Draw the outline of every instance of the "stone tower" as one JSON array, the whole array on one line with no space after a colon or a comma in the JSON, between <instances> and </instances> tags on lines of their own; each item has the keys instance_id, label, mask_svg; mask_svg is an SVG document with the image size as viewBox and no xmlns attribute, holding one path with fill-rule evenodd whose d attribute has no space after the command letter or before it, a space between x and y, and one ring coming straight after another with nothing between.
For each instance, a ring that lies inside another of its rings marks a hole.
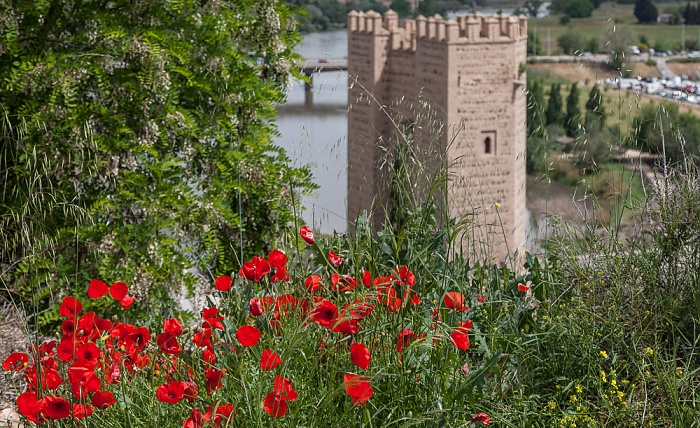
<instances>
[{"instance_id":1,"label":"stone tower","mask_svg":"<svg viewBox=\"0 0 700 428\"><path fill-rule=\"evenodd\" d=\"M451 218L467 218L472 226L466 229L461 239L464 255L477 258L489 257L500 261L517 249L521 255L525 245L526 121L525 65L526 61L527 21L525 17L471 15L445 21L440 15L406 20L400 26L397 14L390 10L382 16L375 12L353 12L348 14L348 63L349 85L348 144L348 219L353 220L364 210L374 213L375 225L379 225L391 209L390 168L386 157L397 147L391 140L409 133L413 142L436 154L443 153L443 160L432 163L433 167L449 165L450 179L447 186L447 209ZM431 120L421 110L432 105Z\"/></svg>"}]
</instances>

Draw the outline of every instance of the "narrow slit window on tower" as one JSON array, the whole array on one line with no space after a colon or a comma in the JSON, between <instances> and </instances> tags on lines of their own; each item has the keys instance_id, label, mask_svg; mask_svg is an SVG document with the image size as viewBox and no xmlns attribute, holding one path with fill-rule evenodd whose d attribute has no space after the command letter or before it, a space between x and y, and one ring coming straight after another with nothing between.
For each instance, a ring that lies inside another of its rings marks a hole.
<instances>
[{"instance_id":1,"label":"narrow slit window on tower","mask_svg":"<svg viewBox=\"0 0 700 428\"><path fill-rule=\"evenodd\" d=\"M486 155L496 155L497 151L497 145L496 130L489 130L487 131L482 131L483 153Z\"/></svg>"}]
</instances>

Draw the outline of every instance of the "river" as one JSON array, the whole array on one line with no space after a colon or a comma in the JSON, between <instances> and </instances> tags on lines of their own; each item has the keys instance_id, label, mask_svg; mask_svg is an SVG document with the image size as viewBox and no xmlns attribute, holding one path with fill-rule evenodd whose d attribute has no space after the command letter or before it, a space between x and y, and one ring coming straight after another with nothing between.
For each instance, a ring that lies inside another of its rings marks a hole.
<instances>
[{"instance_id":1,"label":"river","mask_svg":"<svg viewBox=\"0 0 700 428\"><path fill-rule=\"evenodd\" d=\"M347 72L325 72L314 74L313 105L306 106L304 83L295 80L288 92L287 104L278 106L277 124L281 135L274 142L286 150L293 165L297 166L311 164L315 182L321 186L312 195L303 197L304 211L301 215L307 224L324 233L346 232L347 163ZM308 60L329 59L347 59L347 31L341 30L332 32L306 34L296 51ZM527 248L539 248L537 230L544 230L543 220L531 216L529 210L525 213L527 221Z\"/></svg>"}]
</instances>

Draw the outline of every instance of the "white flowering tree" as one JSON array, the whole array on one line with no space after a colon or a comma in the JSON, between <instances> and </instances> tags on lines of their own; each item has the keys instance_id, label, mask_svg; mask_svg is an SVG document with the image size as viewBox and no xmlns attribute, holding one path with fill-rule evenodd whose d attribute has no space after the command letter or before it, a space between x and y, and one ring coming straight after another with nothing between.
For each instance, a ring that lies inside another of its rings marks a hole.
<instances>
[{"instance_id":1,"label":"white flowering tree","mask_svg":"<svg viewBox=\"0 0 700 428\"><path fill-rule=\"evenodd\" d=\"M0 272L7 296L33 302L41 325L58 319L54 301L74 288L83 289L92 277L128 282L141 310L147 311L175 299L178 291L196 286L197 278L185 272L193 266L210 276L238 269L240 257L264 252L269 244L294 217L292 192L309 190L312 186L308 170L290 168L283 150L270 144L276 103L284 100L284 89L294 65L293 45L299 40L294 20L284 3L271 0L0 0L0 106L3 116L0 168L4 183L0 205Z\"/></svg>"}]
</instances>

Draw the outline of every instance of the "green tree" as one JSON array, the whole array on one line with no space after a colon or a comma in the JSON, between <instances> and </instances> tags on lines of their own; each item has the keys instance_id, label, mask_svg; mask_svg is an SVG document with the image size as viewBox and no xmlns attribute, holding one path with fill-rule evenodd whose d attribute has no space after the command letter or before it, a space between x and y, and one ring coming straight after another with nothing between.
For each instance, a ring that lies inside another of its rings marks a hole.
<instances>
[{"instance_id":1,"label":"green tree","mask_svg":"<svg viewBox=\"0 0 700 428\"><path fill-rule=\"evenodd\" d=\"M567 99L567 108L566 115L564 119L564 125L567 136L574 137L578 134L580 126L580 118L581 114L579 104L579 92L577 83L573 83Z\"/></svg>"},{"instance_id":2,"label":"green tree","mask_svg":"<svg viewBox=\"0 0 700 428\"><path fill-rule=\"evenodd\" d=\"M582 18L591 16L594 9L594 4L589 0L554 0L551 4L550 9L552 12L564 14L568 15L573 18Z\"/></svg>"},{"instance_id":3,"label":"green tree","mask_svg":"<svg viewBox=\"0 0 700 428\"><path fill-rule=\"evenodd\" d=\"M523 7L527 13L528 16L532 18L536 18L538 17L538 13L544 1L540 0L526 0L526 1L523 6Z\"/></svg>"},{"instance_id":4,"label":"green tree","mask_svg":"<svg viewBox=\"0 0 700 428\"><path fill-rule=\"evenodd\" d=\"M291 169L284 151L270 144L276 103L284 101L286 84L294 67L293 45L299 40L292 15L285 4L272 0L215 2L211 1L113 0L7 0L0 5L0 106L4 113L0 168L5 184L0 211L2 281L41 311L40 323L58 320L57 308L51 304L73 290L84 290L91 278L127 282L137 300L135 309L145 311L168 308L168 314L180 306L171 304L182 290L210 283L212 276L231 273L239 268L241 259L268 251L273 240L294 218L293 192L311 188L308 169ZM187 273L197 268L205 277Z\"/></svg>"},{"instance_id":5,"label":"green tree","mask_svg":"<svg viewBox=\"0 0 700 428\"><path fill-rule=\"evenodd\" d=\"M549 99L546 111L545 113L546 125L561 124L563 119L563 103L560 91L560 84L553 84L551 87Z\"/></svg>"},{"instance_id":6,"label":"green tree","mask_svg":"<svg viewBox=\"0 0 700 428\"><path fill-rule=\"evenodd\" d=\"M634 10L634 16L638 19L639 23L656 23L658 15L658 11L656 7L651 0L636 0Z\"/></svg>"},{"instance_id":7,"label":"green tree","mask_svg":"<svg viewBox=\"0 0 700 428\"><path fill-rule=\"evenodd\" d=\"M576 51L580 51L585 46L583 37L580 32L571 29L570 28L558 37L557 42L559 46L563 53L570 55Z\"/></svg>"},{"instance_id":8,"label":"green tree","mask_svg":"<svg viewBox=\"0 0 700 428\"><path fill-rule=\"evenodd\" d=\"M539 81L535 80L530 86L527 95L527 120L528 136L544 136L546 128L546 120L544 112L545 105L543 88Z\"/></svg>"},{"instance_id":9,"label":"green tree","mask_svg":"<svg viewBox=\"0 0 700 428\"><path fill-rule=\"evenodd\" d=\"M390 5L391 9L398 13L399 17L406 17L411 16L412 13L410 1L406 0L393 0Z\"/></svg>"},{"instance_id":10,"label":"green tree","mask_svg":"<svg viewBox=\"0 0 700 428\"><path fill-rule=\"evenodd\" d=\"M527 51L527 55L541 55L543 51L542 50L542 45L541 38L538 38L534 30L528 27Z\"/></svg>"},{"instance_id":11,"label":"green tree","mask_svg":"<svg viewBox=\"0 0 700 428\"><path fill-rule=\"evenodd\" d=\"M604 128L606 119L606 115L602 95L597 85L593 85L589 94L589 96L585 106L586 110L585 125L587 129L595 127Z\"/></svg>"}]
</instances>

